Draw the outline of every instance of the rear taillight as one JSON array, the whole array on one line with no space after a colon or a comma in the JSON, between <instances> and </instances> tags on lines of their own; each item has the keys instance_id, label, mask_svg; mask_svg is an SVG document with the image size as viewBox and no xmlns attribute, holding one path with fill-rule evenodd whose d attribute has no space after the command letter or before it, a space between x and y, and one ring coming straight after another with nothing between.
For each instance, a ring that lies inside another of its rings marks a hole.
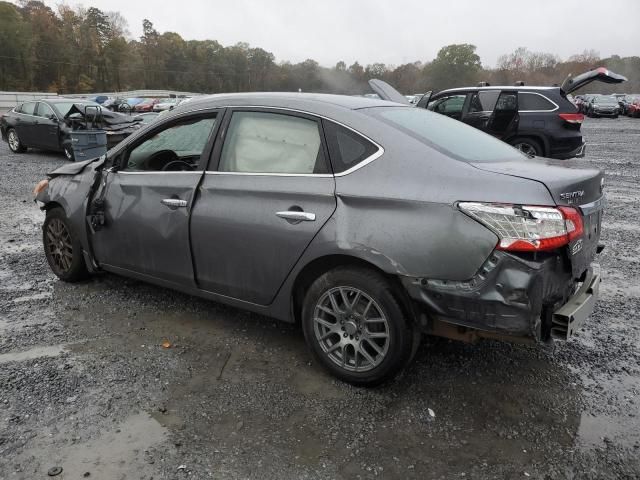
<instances>
[{"instance_id":1,"label":"rear taillight","mask_svg":"<svg viewBox=\"0 0 640 480\"><path fill-rule=\"evenodd\" d=\"M579 124L583 123L584 119L584 115L581 113L562 113L558 116L567 122L573 124Z\"/></svg>"},{"instance_id":2,"label":"rear taillight","mask_svg":"<svg viewBox=\"0 0 640 480\"><path fill-rule=\"evenodd\" d=\"M580 212L573 207L551 207L529 206L472 202L463 202L458 205L461 210L493 231L499 238L497 249L508 251L544 251L556 249L562 247L583 234L583 224Z\"/></svg>"}]
</instances>

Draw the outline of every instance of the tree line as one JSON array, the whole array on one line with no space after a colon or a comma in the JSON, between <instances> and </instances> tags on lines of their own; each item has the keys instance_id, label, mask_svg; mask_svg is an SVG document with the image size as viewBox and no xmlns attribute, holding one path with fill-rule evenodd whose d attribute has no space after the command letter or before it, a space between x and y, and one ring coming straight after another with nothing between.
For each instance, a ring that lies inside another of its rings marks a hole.
<instances>
[{"instance_id":1,"label":"tree line","mask_svg":"<svg viewBox=\"0 0 640 480\"><path fill-rule=\"evenodd\" d=\"M521 81L531 85L551 85L560 83L567 77L602 65L626 76L631 81L617 86L593 84L584 91L640 92L640 56L600 58L597 51L588 50L564 60L551 53L533 52L523 47L500 57L495 68L484 67L474 45L458 44L444 46L432 61L417 61L396 66L377 63L362 65L356 61L351 66L340 60L334 67L322 66L312 58L299 63L277 62L272 52L243 43L225 47L215 40L186 40L174 32L158 33L150 20L143 20L143 35L137 39L131 38L126 20L119 12L105 12L97 8L72 7L63 3L54 10L38 0L20 0L18 4L0 1L0 90L47 91L64 94L142 89L164 89L208 93L247 91L303 91L357 94L369 92L366 82L372 78L381 78L407 94L473 85L480 81L503 85Z\"/></svg>"}]
</instances>

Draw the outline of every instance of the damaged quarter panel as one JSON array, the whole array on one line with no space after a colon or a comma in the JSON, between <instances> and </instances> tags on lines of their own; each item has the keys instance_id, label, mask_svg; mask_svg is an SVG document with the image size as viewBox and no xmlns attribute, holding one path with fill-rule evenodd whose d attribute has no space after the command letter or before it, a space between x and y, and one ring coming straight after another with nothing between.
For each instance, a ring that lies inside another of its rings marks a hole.
<instances>
[{"instance_id":1,"label":"damaged quarter panel","mask_svg":"<svg viewBox=\"0 0 640 480\"><path fill-rule=\"evenodd\" d=\"M363 131L384 145L385 151L383 156L362 168L343 176L336 176L336 193L338 206L333 219L334 241L342 250L353 250L387 272L400 275L455 280L469 279L475 274L496 246L497 240L495 234L459 211L456 202L472 199L494 202L526 202L536 204L548 204L553 201L543 184L524 179L509 178L491 173L479 171L465 162L454 160L410 137L395 130L392 134L382 129L378 131Z\"/></svg>"}]
</instances>

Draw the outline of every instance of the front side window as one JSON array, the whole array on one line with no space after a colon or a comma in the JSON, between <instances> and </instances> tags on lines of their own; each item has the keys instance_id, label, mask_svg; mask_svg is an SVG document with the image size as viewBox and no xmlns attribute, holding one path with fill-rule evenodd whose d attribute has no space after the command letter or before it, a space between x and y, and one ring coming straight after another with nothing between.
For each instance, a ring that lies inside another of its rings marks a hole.
<instances>
[{"instance_id":1,"label":"front side window","mask_svg":"<svg viewBox=\"0 0 640 480\"><path fill-rule=\"evenodd\" d=\"M541 95L534 93L522 92L518 92L518 103L520 111L553 111L556 107L552 102L545 97Z\"/></svg>"},{"instance_id":2,"label":"front side window","mask_svg":"<svg viewBox=\"0 0 640 480\"><path fill-rule=\"evenodd\" d=\"M124 170L129 171L191 171L197 168L201 156L207 144L216 121L215 116L194 118L170 124L159 131L154 132L152 136L133 148L129 153Z\"/></svg>"},{"instance_id":3,"label":"front side window","mask_svg":"<svg viewBox=\"0 0 640 480\"><path fill-rule=\"evenodd\" d=\"M470 102L469 113L482 112L491 112L496 104L500 91L498 90L490 90L486 91L481 91L473 93Z\"/></svg>"},{"instance_id":4,"label":"front side window","mask_svg":"<svg viewBox=\"0 0 640 480\"><path fill-rule=\"evenodd\" d=\"M234 112L227 131L221 156L219 170L225 172L252 173L309 174L328 172L322 146L318 122L309 119L285 114L261 112Z\"/></svg>"},{"instance_id":5,"label":"front side window","mask_svg":"<svg viewBox=\"0 0 640 480\"><path fill-rule=\"evenodd\" d=\"M34 115L36 103L34 102L28 102L23 104L20 108L19 112L24 114L33 115Z\"/></svg>"}]
</instances>

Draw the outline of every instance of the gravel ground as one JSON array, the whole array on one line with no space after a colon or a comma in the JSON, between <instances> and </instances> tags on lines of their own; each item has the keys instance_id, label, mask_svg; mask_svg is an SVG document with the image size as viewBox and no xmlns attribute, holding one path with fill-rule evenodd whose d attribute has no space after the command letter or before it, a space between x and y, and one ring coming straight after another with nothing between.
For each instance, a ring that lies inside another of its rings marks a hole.
<instances>
[{"instance_id":1,"label":"gravel ground","mask_svg":"<svg viewBox=\"0 0 640 480\"><path fill-rule=\"evenodd\" d=\"M588 146L585 164L606 168L609 205L602 232L606 248L600 258L604 276L600 300L591 321L575 339L545 349L487 341L472 346L435 338L424 341L413 364L398 380L372 391L339 383L313 363L297 327L116 276L104 275L74 286L57 281L48 268L40 245L42 214L31 201L30 190L45 173L66 162L61 155L34 151L13 156L4 142L0 144L0 454L0 479L46 479L50 467L64 468L58 478L140 479L223 478L296 479L327 478L540 478L545 479L640 478L640 227L637 210L640 200L640 119L588 119L583 127Z\"/></svg>"}]
</instances>

